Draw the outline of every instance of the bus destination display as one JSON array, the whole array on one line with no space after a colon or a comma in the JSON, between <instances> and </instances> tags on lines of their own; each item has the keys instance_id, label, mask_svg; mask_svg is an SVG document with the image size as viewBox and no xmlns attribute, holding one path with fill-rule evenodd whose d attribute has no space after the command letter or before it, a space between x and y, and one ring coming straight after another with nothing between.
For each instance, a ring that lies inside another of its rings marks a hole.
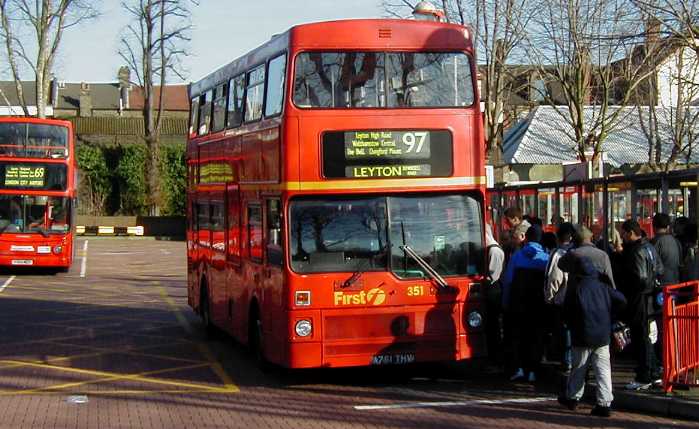
<instances>
[{"instance_id":1,"label":"bus destination display","mask_svg":"<svg viewBox=\"0 0 699 429\"><path fill-rule=\"evenodd\" d=\"M328 132L323 135L323 175L329 178L405 178L428 177L446 177L452 174L452 145L451 134L447 131L409 130L360 130L350 131Z\"/></svg>"},{"instance_id":2,"label":"bus destination display","mask_svg":"<svg viewBox=\"0 0 699 429\"><path fill-rule=\"evenodd\" d=\"M47 163L19 164L11 162L2 162L0 165L0 189L10 189L51 190L62 191L66 189L67 183L67 165L63 163Z\"/></svg>"},{"instance_id":3,"label":"bus destination display","mask_svg":"<svg viewBox=\"0 0 699 429\"><path fill-rule=\"evenodd\" d=\"M43 188L45 185L45 176L46 168L42 166L14 165L9 165L5 167L4 183L5 187L39 188Z\"/></svg>"},{"instance_id":4,"label":"bus destination display","mask_svg":"<svg viewBox=\"0 0 699 429\"><path fill-rule=\"evenodd\" d=\"M426 131L355 131L353 132L345 132L345 151L346 159L367 158L419 159L430 159L430 133Z\"/></svg>"}]
</instances>

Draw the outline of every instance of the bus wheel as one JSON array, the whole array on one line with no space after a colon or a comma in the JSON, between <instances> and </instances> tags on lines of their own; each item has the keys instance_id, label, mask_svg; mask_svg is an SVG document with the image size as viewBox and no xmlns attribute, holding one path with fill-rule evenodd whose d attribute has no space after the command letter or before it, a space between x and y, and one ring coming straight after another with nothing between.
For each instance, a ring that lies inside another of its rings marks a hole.
<instances>
[{"instance_id":1,"label":"bus wheel","mask_svg":"<svg viewBox=\"0 0 699 429\"><path fill-rule=\"evenodd\" d=\"M255 358L260 369L265 372L269 371L270 367L268 362L265 357L263 331L261 321L257 311L254 311L251 316L249 324L249 347Z\"/></svg>"},{"instance_id":2,"label":"bus wheel","mask_svg":"<svg viewBox=\"0 0 699 429\"><path fill-rule=\"evenodd\" d=\"M200 297L200 316L207 336L212 336L214 333L214 328L213 324L211 320L210 303L208 297L208 290L205 285L201 290Z\"/></svg>"}]
</instances>

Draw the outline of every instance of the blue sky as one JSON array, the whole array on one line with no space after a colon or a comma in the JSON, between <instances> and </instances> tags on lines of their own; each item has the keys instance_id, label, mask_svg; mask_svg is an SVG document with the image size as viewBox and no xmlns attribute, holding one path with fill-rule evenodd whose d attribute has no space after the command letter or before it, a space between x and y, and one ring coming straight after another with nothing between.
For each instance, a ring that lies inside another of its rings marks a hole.
<instances>
[{"instance_id":1,"label":"blue sky","mask_svg":"<svg viewBox=\"0 0 699 429\"><path fill-rule=\"evenodd\" d=\"M189 71L189 80L197 80L224 64L247 52L270 38L273 34L280 33L294 25L302 23L338 19L383 17L380 0L256 0L243 2L239 0L199 0L200 6L192 6L192 19L194 28L189 49L192 54L184 62ZM110 82L115 80L117 71L123 60L117 55L119 35L128 22L128 16L122 11L119 0L104 0L101 7L102 17L73 29L66 33L62 42L61 54L54 69L56 76L65 81Z\"/></svg>"}]
</instances>

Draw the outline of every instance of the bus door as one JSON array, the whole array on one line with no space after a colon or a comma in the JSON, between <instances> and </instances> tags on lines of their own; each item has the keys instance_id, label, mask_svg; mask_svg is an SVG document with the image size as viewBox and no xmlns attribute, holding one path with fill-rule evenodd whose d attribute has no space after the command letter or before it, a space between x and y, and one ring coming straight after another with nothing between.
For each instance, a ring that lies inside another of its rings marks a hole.
<instances>
[{"instance_id":1,"label":"bus door","mask_svg":"<svg viewBox=\"0 0 699 429\"><path fill-rule=\"evenodd\" d=\"M244 337L239 335L246 326L245 314L246 316L245 306L247 302L244 295L245 285L242 278L241 259L241 210L239 189L237 185L228 185L226 191L226 256L226 289L227 313L231 332L237 339L242 341Z\"/></svg>"},{"instance_id":2,"label":"bus door","mask_svg":"<svg viewBox=\"0 0 699 429\"><path fill-rule=\"evenodd\" d=\"M246 228L245 232L246 242L246 258L247 262L243 269L243 280L248 289L249 293L257 296L260 312L260 316L264 333L270 332L270 312L266 310L266 297L262 287L263 271L263 221L262 206L260 202L256 201L246 203ZM268 338L265 334L265 341ZM251 301L252 296L248 297Z\"/></svg>"},{"instance_id":3,"label":"bus door","mask_svg":"<svg viewBox=\"0 0 699 429\"><path fill-rule=\"evenodd\" d=\"M186 235L187 245L187 259L188 281L188 285L190 301L191 306L191 297L194 290L195 278L195 259L197 234L196 203L192 193L188 193L187 198L187 231Z\"/></svg>"},{"instance_id":4,"label":"bus door","mask_svg":"<svg viewBox=\"0 0 699 429\"><path fill-rule=\"evenodd\" d=\"M217 326L226 326L228 310L227 312L226 279L225 227L224 194L217 194L210 199L210 237L209 260L209 289L211 304L211 313L212 319Z\"/></svg>"},{"instance_id":5,"label":"bus door","mask_svg":"<svg viewBox=\"0 0 699 429\"><path fill-rule=\"evenodd\" d=\"M209 229L210 217L210 209L208 196L204 195L197 195L195 206L196 214L196 224L197 230L194 245L194 260L196 280L196 287L199 287L199 281L204 273L204 268L208 260L207 256L210 245L210 233Z\"/></svg>"},{"instance_id":6,"label":"bus door","mask_svg":"<svg viewBox=\"0 0 699 429\"><path fill-rule=\"evenodd\" d=\"M281 348L287 335L285 320L282 316L284 308L283 268L284 262L282 224L282 204L279 198L264 199L264 230L265 262L262 281L266 304L266 312L270 314L269 328L280 337L273 340L267 350L268 358L275 361L281 361L284 352Z\"/></svg>"}]
</instances>

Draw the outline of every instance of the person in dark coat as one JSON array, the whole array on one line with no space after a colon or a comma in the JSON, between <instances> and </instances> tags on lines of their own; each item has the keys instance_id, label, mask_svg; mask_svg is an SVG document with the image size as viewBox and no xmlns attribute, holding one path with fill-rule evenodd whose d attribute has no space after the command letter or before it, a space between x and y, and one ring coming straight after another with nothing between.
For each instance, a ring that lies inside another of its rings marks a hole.
<instances>
[{"instance_id":1,"label":"person in dark coat","mask_svg":"<svg viewBox=\"0 0 699 429\"><path fill-rule=\"evenodd\" d=\"M620 280L619 289L625 296L628 302L625 320L631 327L632 346L637 362L635 380L625 387L629 390L640 390L649 388L653 383L659 382L660 374L659 365L654 348L654 344L657 340L657 324L653 317L654 309L653 301L657 292L658 278L662 273L663 269L661 261L654 247L643 237L641 228L637 221L627 220L621 225L621 231L624 242L622 269L620 273Z\"/></svg>"},{"instance_id":2,"label":"person in dark coat","mask_svg":"<svg viewBox=\"0 0 699 429\"><path fill-rule=\"evenodd\" d=\"M683 250L681 242L673 236L670 231L671 219L666 213L657 213L653 218L653 227L655 236L651 241L659 256L663 266L663 271L659 278L661 285L670 285L680 283L680 270L683 258Z\"/></svg>"},{"instance_id":3,"label":"person in dark coat","mask_svg":"<svg viewBox=\"0 0 699 429\"><path fill-rule=\"evenodd\" d=\"M532 225L527 230L525 236L525 245L512 256L501 279L502 289L503 308L506 313L506 336L508 345L510 349L509 368L515 371L510 379L514 381L527 377L528 381L536 382L536 375L543 353L543 329L541 317L544 312L543 284L549 256L540 243L542 236L542 228L537 225Z\"/></svg>"},{"instance_id":4,"label":"person in dark coat","mask_svg":"<svg viewBox=\"0 0 699 429\"><path fill-rule=\"evenodd\" d=\"M567 381L566 393L564 397L559 398L559 402L571 409L575 409L584 392L585 379L588 366L592 365L595 375L597 387L596 396L596 405L592 411L593 415L607 417L611 415L610 407L613 400L609 346L610 342L613 312L622 309L626 304L626 298L607 283L600 281L599 271L587 257L575 257L572 263L573 268L571 275L575 272L576 280L569 283L564 303L564 314L571 333L573 348L573 367Z\"/></svg>"}]
</instances>

